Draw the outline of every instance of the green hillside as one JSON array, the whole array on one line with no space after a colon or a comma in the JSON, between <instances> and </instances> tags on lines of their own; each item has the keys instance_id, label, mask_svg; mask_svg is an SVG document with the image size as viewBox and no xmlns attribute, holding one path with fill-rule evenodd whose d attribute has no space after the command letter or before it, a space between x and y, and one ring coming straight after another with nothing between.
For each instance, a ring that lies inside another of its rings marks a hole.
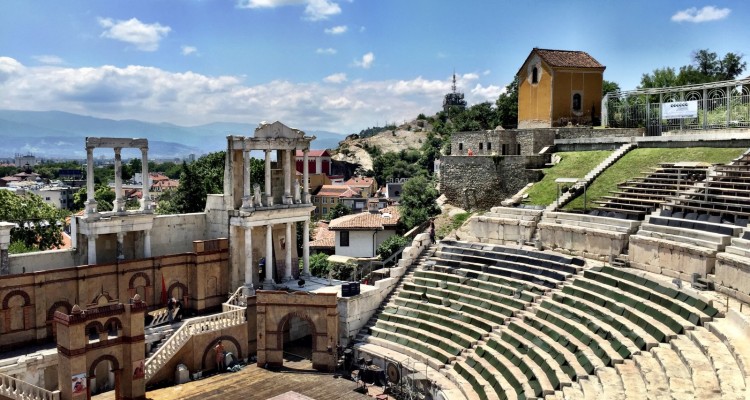
<instances>
[{"instance_id":1,"label":"green hillside","mask_svg":"<svg viewBox=\"0 0 750 400\"><path fill-rule=\"evenodd\" d=\"M581 151L579 152L571 152L555 153L561 158L561 162L550 168L544 170L544 178L540 181L534 184L528 192L529 197L523 202L527 204L546 206L554 201L556 197L557 186L554 180L561 177L568 178L583 178L586 174L609 156L613 151Z\"/></svg>"},{"instance_id":2,"label":"green hillside","mask_svg":"<svg viewBox=\"0 0 750 400\"><path fill-rule=\"evenodd\" d=\"M741 155L746 149L742 148L679 148L675 149L653 148L639 148L631 151L602 173L591 185L587 191L587 203L592 205L594 201L616 189L618 183L624 182L638 176L643 172L662 163L687 162L726 163ZM583 208L583 196L579 196L564 207L564 210L569 211ZM576 172L571 172L572 177L584 176L591 168L585 165L580 165ZM571 169L576 170L577 165Z\"/></svg>"}]
</instances>

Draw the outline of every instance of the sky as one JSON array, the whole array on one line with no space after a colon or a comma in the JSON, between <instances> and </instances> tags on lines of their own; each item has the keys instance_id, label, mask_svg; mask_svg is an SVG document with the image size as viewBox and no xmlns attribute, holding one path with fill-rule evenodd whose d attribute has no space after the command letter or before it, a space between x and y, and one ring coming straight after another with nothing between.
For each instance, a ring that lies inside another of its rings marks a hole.
<instances>
[{"instance_id":1,"label":"sky","mask_svg":"<svg viewBox=\"0 0 750 400\"><path fill-rule=\"evenodd\" d=\"M277 120L303 130L325 130L350 135L368 127L408 121L423 113L430 116L441 109L443 96L451 90L451 77L455 70L458 87L470 104L496 100L534 47L586 51L606 67L604 78L618 83L623 90L635 89L642 74L664 66L678 67L690 63L693 51L707 48L722 56L728 52L740 53L750 60L750 1L640 0L549 0L527 1L485 0L84 0L3 0L0 4L0 109L44 111L55 110L106 118L166 122L186 126L217 122L257 123Z\"/></svg>"}]
</instances>

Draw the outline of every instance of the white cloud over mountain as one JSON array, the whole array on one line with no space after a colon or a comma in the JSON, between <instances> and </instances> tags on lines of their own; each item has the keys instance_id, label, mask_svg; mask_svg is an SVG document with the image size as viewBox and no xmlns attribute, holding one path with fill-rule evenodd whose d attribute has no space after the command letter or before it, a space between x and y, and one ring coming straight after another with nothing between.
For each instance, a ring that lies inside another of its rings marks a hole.
<instances>
[{"instance_id":1,"label":"white cloud over mountain","mask_svg":"<svg viewBox=\"0 0 750 400\"><path fill-rule=\"evenodd\" d=\"M228 75L211 76L190 72L173 72L153 67L141 66L116 67L108 65L96 67L76 68L49 65L33 67L25 66L13 58L0 56L0 109L43 110L57 110L114 119L137 119L152 122L169 122L181 125L190 125L219 121L256 123L263 120L279 120L304 130L326 130L344 133L356 132L376 121L389 120L396 121L412 119L421 112L431 113L440 109L444 94L450 91L451 79L431 80L419 77L409 80L383 80L379 81L351 80L343 73L334 73L317 82L295 82L279 80L253 85L247 85L241 77ZM469 104L489 100L493 102L502 89L494 85L482 86L475 74L464 74L457 81L460 88L474 88L465 91Z\"/></svg>"}]
</instances>

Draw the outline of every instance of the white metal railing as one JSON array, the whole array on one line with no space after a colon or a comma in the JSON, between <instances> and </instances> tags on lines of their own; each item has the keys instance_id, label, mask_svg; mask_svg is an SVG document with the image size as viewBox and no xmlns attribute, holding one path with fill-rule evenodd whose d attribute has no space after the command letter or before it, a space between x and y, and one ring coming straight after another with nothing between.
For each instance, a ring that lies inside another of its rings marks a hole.
<instances>
[{"instance_id":1,"label":"white metal railing","mask_svg":"<svg viewBox=\"0 0 750 400\"><path fill-rule=\"evenodd\" d=\"M4 374L0 374L0 395L15 400L60 400L60 391L49 391L21 380Z\"/></svg>"},{"instance_id":2,"label":"white metal railing","mask_svg":"<svg viewBox=\"0 0 750 400\"><path fill-rule=\"evenodd\" d=\"M245 323L245 306L241 306L242 302L240 296L244 287L240 287L222 306L223 311L221 313L185 320L182 326L170 336L168 340L150 357L145 361L145 379L146 383L186 344L193 335L197 335L204 334L239 325Z\"/></svg>"}]
</instances>

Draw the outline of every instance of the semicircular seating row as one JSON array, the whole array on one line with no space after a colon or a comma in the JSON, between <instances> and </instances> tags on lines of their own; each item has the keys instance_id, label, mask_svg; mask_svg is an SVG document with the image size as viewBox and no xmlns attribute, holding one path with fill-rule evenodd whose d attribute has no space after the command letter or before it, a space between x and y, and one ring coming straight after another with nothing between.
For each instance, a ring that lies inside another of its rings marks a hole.
<instances>
[{"instance_id":1,"label":"semicircular seating row","mask_svg":"<svg viewBox=\"0 0 750 400\"><path fill-rule=\"evenodd\" d=\"M622 269L603 267L584 269L584 260L545 252L503 246L443 240L434 255L420 265L358 339L398 351L441 371L456 384L469 399L588 398L677 398L694 396L698 398L744 398L746 373L743 364L723 341L708 330L710 322L721 315L718 310L699 298Z\"/></svg>"}]
</instances>

